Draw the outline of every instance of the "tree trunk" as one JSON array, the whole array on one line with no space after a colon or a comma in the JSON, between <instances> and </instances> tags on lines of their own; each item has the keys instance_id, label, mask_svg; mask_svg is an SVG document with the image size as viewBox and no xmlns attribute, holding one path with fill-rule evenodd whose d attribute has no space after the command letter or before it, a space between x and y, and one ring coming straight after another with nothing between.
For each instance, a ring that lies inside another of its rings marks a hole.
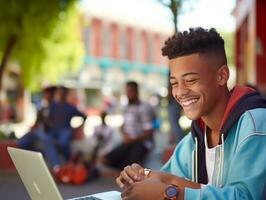
<instances>
[{"instance_id":1,"label":"tree trunk","mask_svg":"<svg viewBox=\"0 0 266 200\"><path fill-rule=\"evenodd\" d=\"M3 76L4 70L6 66L8 60L11 54L13 48L16 42L16 38L15 35L11 35L9 38L7 45L4 52L2 60L0 66L0 93L2 90L2 86Z\"/></svg>"},{"instance_id":2,"label":"tree trunk","mask_svg":"<svg viewBox=\"0 0 266 200\"><path fill-rule=\"evenodd\" d=\"M170 7L169 7L172 13L173 17L174 29L174 33L177 33L178 31L178 25L177 27L178 23L177 25L178 21L178 14L180 13L178 13L180 6L181 2L178 0L171 0L170 5Z\"/></svg>"},{"instance_id":3,"label":"tree trunk","mask_svg":"<svg viewBox=\"0 0 266 200\"><path fill-rule=\"evenodd\" d=\"M177 24L178 22L177 15L174 15L174 19L172 20L174 20L174 24L175 30L174 29L175 33L175 35L178 31L178 27Z\"/></svg>"}]
</instances>

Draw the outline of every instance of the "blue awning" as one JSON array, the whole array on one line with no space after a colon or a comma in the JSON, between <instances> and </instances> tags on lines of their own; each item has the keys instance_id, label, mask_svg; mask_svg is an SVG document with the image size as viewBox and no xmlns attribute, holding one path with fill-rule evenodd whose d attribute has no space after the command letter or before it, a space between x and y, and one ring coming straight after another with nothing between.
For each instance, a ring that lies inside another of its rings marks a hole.
<instances>
[{"instance_id":1,"label":"blue awning","mask_svg":"<svg viewBox=\"0 0 266 200\"><path fill-rule=\"evenodd\" d=\"M102 70L106 70L112 67L119 67L123 72L127 73L131 71L137 70L140 71L145 74L152 73L158 73L167 77L169 70L166 66L158 66L151 64L144 64L136 62L131 62L127 60L116 60L106 57L95 57L86 55L84 58L84 64L86 65L95 64L99 66Z\"/></svg>"}]
</instances>

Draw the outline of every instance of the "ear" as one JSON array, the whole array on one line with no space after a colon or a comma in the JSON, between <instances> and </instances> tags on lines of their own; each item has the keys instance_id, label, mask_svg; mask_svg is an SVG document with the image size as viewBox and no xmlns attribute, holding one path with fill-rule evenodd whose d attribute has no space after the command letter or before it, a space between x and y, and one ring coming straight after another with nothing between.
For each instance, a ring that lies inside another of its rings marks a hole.
<instances>
[{"instance_id":1,"label":"ear","mask_svg":"<svg viewBox=\"0 0 266 200\"><path fill-rule=\"evenodd\" d=\"M220 67L217 72L217 81L220 86L226 85L229 78L229 69L227 65L224 65Z\"/></svg>"}]
</instances>

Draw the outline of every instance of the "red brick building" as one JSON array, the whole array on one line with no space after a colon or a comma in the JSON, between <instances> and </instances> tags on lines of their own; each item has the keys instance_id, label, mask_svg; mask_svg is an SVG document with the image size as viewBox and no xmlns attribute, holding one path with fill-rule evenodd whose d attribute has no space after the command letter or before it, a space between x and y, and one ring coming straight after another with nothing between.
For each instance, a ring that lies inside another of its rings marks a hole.
<instances>
[{"instance_id":1,"label":"red brick building","mask_svg":"<svg viewBox=\"0 0 266 200\"><path fill-rule=\"evenodd\" d=\"M266 94L266 34L266 28L265 24L266 18L266 0L236 0L236 6L233 12L236 18L236 58L237 83L242 84L251 84L257 86L260 91Z\"/></svg>"},{"instance_id":2,"label":"red brick building","mask_svg":"<svg viewBox=\"0 0 266 200\"><path fill-rule=\"evenodd\" d=\"M166 58L161 56L161 48L165 39L171 34L146 28L142 28L96 17L90 17L86 22L83 32L83 37L86 53L84 61L84 65L80 73L80 77L81 83L88 85L94 84L96 83L95 87L101 87L105 84L107 84L113 89L117 89L121 88L125 81L129 79L134 79L148 89L156 89L158 92L158 87L167 87L167 77L168 71Z\"/></svg>"}]
</instances>

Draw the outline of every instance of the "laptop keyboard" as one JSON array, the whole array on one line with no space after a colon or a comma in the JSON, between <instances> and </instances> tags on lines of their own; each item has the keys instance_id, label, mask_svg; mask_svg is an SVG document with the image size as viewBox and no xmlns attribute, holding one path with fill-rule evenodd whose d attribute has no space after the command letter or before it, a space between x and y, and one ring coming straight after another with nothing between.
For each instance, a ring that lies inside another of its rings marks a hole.
<instances>
[{"instance_id":1,"label":"laptop keyboard","mask_svg":"<svg viewBox=\"0 0 266 200\"><path fill-rule=\"evenodd\" d=\"M81 197L73 199L74 200L103 200L92 196L87 196L89 197Z\"/></svg>"}]
</instances>

